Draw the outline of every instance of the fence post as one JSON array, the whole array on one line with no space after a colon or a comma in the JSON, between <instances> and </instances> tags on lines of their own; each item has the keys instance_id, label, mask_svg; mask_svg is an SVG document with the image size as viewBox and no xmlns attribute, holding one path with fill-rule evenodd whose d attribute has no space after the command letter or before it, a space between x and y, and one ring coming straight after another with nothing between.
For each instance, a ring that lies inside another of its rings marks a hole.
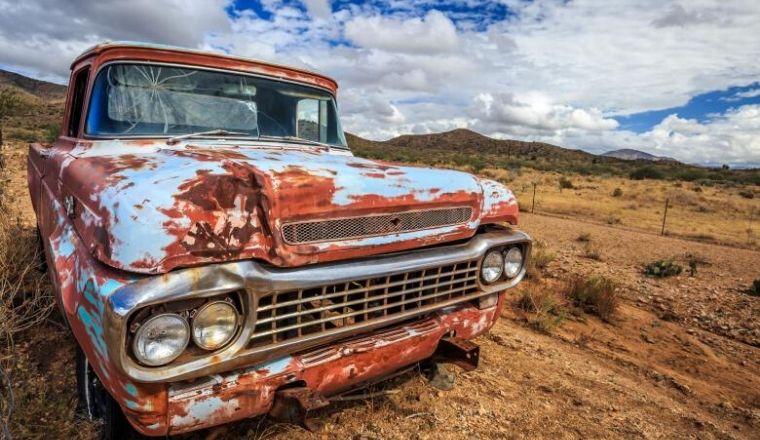
<instances>
[{"instance_id":1,"label":"fence post","mask_svg":"<svg viewBox=\"0 0 760 440\"><path fill-rule=\"evenodd\" d=\"M750 207L749 221L748 230L747 228L748 238L748 242L746 243L751 244L752 242L752 226L754 214L754 207Z\"/></svg>"},{"instance_id":2,"label":"fence post","mask_svg":"<svg viewBox=\"0 0 760 440\"><path fill-rule=\"evenodd\" d=\"M536 190L537 183L535 182L533 182L533 195L532 200L531 213L534 213L535 202Z\"/></svg>"},{"instance_id":3,"label":"fence post","mask_svg":"<svg viewBox=\"0 0 760 440\"><path fill-rule=\"evenodd\" d=\"M664 235L665 231L666 220L668 208L669 206L669 198L666 198L664 211L662 225L661 235Z\"/></svg>"}]
</instances>

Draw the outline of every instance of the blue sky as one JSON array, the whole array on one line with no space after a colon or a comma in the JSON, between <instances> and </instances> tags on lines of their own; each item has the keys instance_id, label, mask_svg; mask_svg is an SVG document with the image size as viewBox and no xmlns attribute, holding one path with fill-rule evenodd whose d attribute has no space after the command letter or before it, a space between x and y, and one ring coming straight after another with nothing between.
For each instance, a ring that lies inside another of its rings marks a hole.
<instances>
[{"instance_id":1,"label":"blue sky","mask_svg":"<svg viewBox=\"0 0 760 440\"><path fill-rule=\"evenodd\" d=\"M650 130L668 116L674 114L687 119L693 119L703 123L710 120L712 116L723 114L730 110L746 105L755 105L760 104L760 83L755 83L747 86L736 87L699 94L690 99L685 105L665 109L648 111L622 116L614 117L620 124L621 129L642 133ZM752 93L755 89L759 93Z\"/></svg>"},{"instance_id":2,"label":"blue sky","mask_svg":"<svg viewBox=\"0 0 760 440\"><path fill-rule=\"evenodd\" d=\"M343 0L135 0L128 2L117 0L0 0L0 67L39 78L65 82L69 61L88 46L104 40L135 40L225 52L316 69L336 78L340 82L339 100L345 129L372 139L387 139L401 134L437 132L465 127L493 137L541 141L597 153L619 148L633 148L694 163L725 163L735 166L760 165L760 32L760 2L753 0L497 0L395 0L356 2ZM78 10L76 22L71 20L71 10Z\"/></svg>"}]
</instances>

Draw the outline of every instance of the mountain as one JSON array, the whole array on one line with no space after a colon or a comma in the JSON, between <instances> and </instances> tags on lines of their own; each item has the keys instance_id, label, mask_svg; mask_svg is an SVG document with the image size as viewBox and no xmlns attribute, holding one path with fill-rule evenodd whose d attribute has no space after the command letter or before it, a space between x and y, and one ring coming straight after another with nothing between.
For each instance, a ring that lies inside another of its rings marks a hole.
<instances>
[{"instance_id":1,"label":"mountain","mask_svg":"<svg viewBox=\"0 0 760 440\"><path fill-rule=\"evenodd\" d=\"M600 157L580 150L564 148L546 143L492 138L467 129L456 129L451 131L432 134L406 135L399 136L386 141L372 141L348 134L347 138L350 146L370 155L375 154L394 157L399 156L394 160L403 160L409 157L426 156L431 159L448 160L458 163L458 158L467 156L473 159L494 155L502 162L506 160L542 162L559 160L595 163L614 162L618 159Z\"/></svg>"},{"instance_id":2,"label":"mountain","mask_svg":"<svg viewBox=\"0 0 760 440\"><path fill-rule=\"evenodd\" d=\"M0 87L8 87L13 88L24 95L30 95L36 98L46 101L64 100L67 88L66 86L34 79L12 72L0 69Z\"/></svg>"},{"instance_id":3,"label":"mountain","mask_svg":"<svg viewBox=\"0 0 760 440\"><path fill-rule=\"evenodd\" d=\"M634 160L657 161L667 161L678 162L674 159L669 157L659 156L653 155L639 150L631 149L619 149L617 150L609 151L601 155L607 157L612 157L624 160Z\"/></svg>"},{"instance_id":4,"label":"mountain","mask_svg":"<svg viewBox=\"0 0 760 440\"><path fill-rule=\"evenodd\" d=\"M760 184L760 170L733 170L711 169L686 164L667 158L646 161L625 159L607 155L595 155L579 150L565 148L547 143L491 138L464 128L441 133L399 136L385 141L374 141L350 134L346 135L348 143L354 153L359 156L383 160L467 169L476 173L487 168L514 169L530 168L542 171L591 175L611 175L623 177L665 179L693 181L697 180L722 182L727 181Z\"/></svg>"}]
</instances>

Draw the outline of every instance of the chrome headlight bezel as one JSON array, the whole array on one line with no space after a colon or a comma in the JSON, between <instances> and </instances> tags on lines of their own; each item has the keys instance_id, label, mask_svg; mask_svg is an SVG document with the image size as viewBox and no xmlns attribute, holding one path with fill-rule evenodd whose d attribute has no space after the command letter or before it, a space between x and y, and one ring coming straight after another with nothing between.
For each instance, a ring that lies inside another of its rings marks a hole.
<instances>
[{"instance_id":1,"label":"chrome headlight bezel","mask_svg":"<svg viewBox=\"0 0 760 440\"><path fill-rule=\"evenodd\" d=\"M208 302L199 308L195 313L192 319L191 328L192 339L195 345L204 350L209 351L216 351L226 346L234 340L240 326L241 318L235 306L229 302L221 300ZM232 323L227 335L222 339L214 344L208 344L203 341L203 336L201 333L208 325L201 326L201 321L204 317L203 315L215 307L220 307L227 308L232 318Z\"/></svg>"},{"instance_id":2,"label":"chrome headlight bezel","mask_svg":"<svg viewBox=\"0 0 760 440\"><path fill-rule=\"evenodd\" d=\"M512 279L518 276L522 270L524 265L524 255L522 249L518 246L514 246L507 249L504 253L504 268L503 275L508 279Z\"/></svg>"},{"instance_id":3,"label":"chrome headlight bezel","mask_svg":"<svg viewBox=\"0 0 760 440\"><path fill-rule=\"evenodd\" d=\"M493 284L502 278L504 266L504 256L500 250L489 250L484 256L481 262L480 271L480 277L482 282L487 285Z\"/></svg>"},{"instance_id":4,"label":"chrome headlight bezel","mask_svg":"<svg viewBox=\"0 0 760 440\"><path fill-rule=\"evenodd\" d=\"M175 313L161 313L150 317L140 324L134 335L132 343L132 350L135 357L139 363L151 367L162 366L170 363L179 357L186 349L189 343L190 337L190 325L184 317ZM151 359L146 352L144 342L144 338L149 337L145 333L152 329L156 322L161 319L172 319L177 326L174 330L182 332L171 354L158 359Z\"/></svg>"}]
</instances>

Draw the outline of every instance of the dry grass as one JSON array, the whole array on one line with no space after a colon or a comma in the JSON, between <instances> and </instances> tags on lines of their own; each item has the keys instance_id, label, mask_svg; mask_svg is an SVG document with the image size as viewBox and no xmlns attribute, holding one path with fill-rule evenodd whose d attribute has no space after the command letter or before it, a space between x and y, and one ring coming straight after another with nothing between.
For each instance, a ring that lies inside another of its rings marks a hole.
<instances>
[{"instance_id":1,"label":"dry grass","mask_svg":"<svg viewBox=\"0 0 760 440\"><path fill-rule=\"evenodd\" d=\"M572 280L567 283L565 294L568 299L576 307L580 308L585 312L599 316L604 322L613 322L616 313L619 305L618 288L617 283L607 278L600 276L593 276L589 277L580 277Z\"/></svg>"},{"instance_id":2,"label":"dry grass","mask_svg":"<svg viewBox=\"0 0 760 440\"><path fill-rule=\"evenodd\" d=\"M75 383L74 379L72 341L56 310L40 253L36 230L23 222L16 209L17 203L6 189L6 176L0 174L0 438L93 438L96 430L93 424L75 419Z\"/></svg>"},{"instance_id":3,"label":"dry grass","mask_svg":"<svg viewBox=\"0 0 760 440\"><path fill-rule=\"evenodd\" d=\"M48 286L40 271L40 261L36 237L25 228L10 203L3 186L0 186L0 418L0 431L3 437L11 438L11 419L20 409L21 400L14 393L13 378L18 365L18 357L15 345L16 336L38 325L50 315L54 305ZM3 172L0 176L0 182L6 182L6 177Z\"/></svg>"},{"instance_id":4,"label":"dry grass","mask_svg":"<svg viewBox=\"0 0 760 440\"><path fill-rule=\"evenodd\" d=\"M545 243L540 240L535 240L531 250L531 254L526 267L526 277L533 280L538 280L542 277L543 273L550 263L556 259L556 255L554 253L547 249Z\"/></svg>"},{"instance_id":5,"label":"dry grass","mask_svg":"<svg viewBox=\"0 0 760 440\"><path fill-rule=\"evenodd\" d=\"M669 235L708 242L742 246L756 249L760 248L760 212L757 207L757 187L728 185L698 186L676 182L649 180L634 181L620 177L567 175L525 169L519 174L511 173L509 185L521 202L529 208L533 194L533 182L537 182L535 212L552 214L658 233L661 229L665 199L670 199L665 232ZM557 183L561 177L573 182L584 180L582 185L574 183L572 189L561 189ZM500 180L504 173L500 170L486 168L481 172ZM753 198L747 198L747 194L753 194ZM692 188L700 188L698 193Z\"/></svg>"}]
</instances>

